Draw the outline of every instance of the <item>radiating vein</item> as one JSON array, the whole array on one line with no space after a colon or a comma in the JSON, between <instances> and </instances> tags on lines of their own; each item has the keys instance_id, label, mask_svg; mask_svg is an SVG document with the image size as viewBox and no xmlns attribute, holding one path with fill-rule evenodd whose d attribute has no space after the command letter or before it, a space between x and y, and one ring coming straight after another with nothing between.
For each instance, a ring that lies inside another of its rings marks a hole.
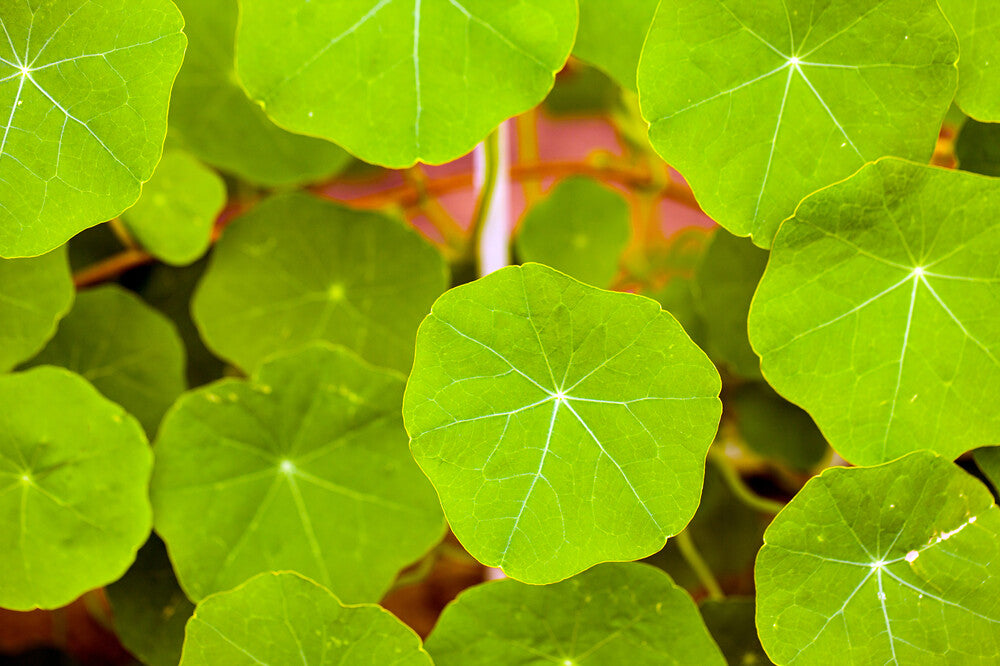
<instances>
[{"instance_id":1,"label":"radiating vein","mask_svg":"<svg viewBox=\"0 0 1000 666\"><path fill-rule=\"evenodd\" d=\"M772 139L768 158L765 169L761 187L757 199L753 219L756 220L759 215L759 211L764 192L768 182L778 136L787 102L788 95L795 69L789 66L789 71Z\"/></svg>"}]
</instances>

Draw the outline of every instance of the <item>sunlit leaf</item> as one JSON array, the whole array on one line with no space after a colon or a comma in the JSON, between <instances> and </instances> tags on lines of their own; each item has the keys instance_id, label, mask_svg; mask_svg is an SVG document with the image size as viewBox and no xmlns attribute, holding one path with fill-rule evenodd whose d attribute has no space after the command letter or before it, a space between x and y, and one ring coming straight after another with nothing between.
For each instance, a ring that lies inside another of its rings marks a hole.
<instances>
[{"instance_id":1,"label":"sunlit leaf","mask_svg":"<svg viewBox=\"0 0 1000 666\"><path fill-rule=\"evenodd\" d=\"M934 0L846 0L817 7L811 0L678 0L661 3L646 42L638 74L643 116L651 123L650 140L661 156L685 176L706 213L736 235L750 235L760 247L769 247L779 224L805 195L849 175L867 162L889 154L924 161L930 159L943 118L955 92L958 49L953 31Z\"/></svg>"},{"instance_id":2,"label":"sunlit leaf","mask_svg":"<svg viewBox=\"0 0 1000 666\"><path fill-rule=\"evenodd\" d=\"M579 0L580 10L579 28L573 54L596 65L611 75L625 88L636 91L636 73L643 44L660 0Z\"/></svg>"},{"instance_id":3,"label":"sunlit leaf","mask_svg":"<svg viewBox=\"0 0 1000 666\"><path fill-rule=\"evenodd\" d=\"M561 666L596 664L611 666L658 666L665 664L725 665L725 661L706 629L691 598L663 572L646 564L603 564L563 582L546 586L530 586L510 579L478 585L462 593L445 609L426 646L437 666L493 666L497 664L555 664Z\"/></svg>"},{"instance_id":4,"label":"sunlit leaf","mask_svg":"<svg viewBox=\"0 0 1000 666\"><path fill-rule=\"evenodd\" d=\"M213 595L200 603L188 624L181 666L243 666L249 664L306 664L313 666L431 666L431 661L415 634L387 611L375 605L345 606L330 591L295 573L263 573L233 590Z\"/></svg>"},{"instance_id":5,"label":"sunlit leaf","mask_svg":"<svg viewBox=\"0 0 1000 666\"><path fill-rule=\"evenodd\" d=\"M146 490L153 459L139 423L118 406L105 399L82 378L63 369L44 367L0 377L0 444L0 607L21 610L37 607L54 608L67 604L86 591L114 581L124 573L149 534L152 517Z\"/></svg>"},{"instance_id":6,"label":"sunlit leaf","mask_svg":"<svg viewBox=\"0 0 1000 666\"><path fill-rule=\"evenodd\" d=\"M990 493L981 483L946 460L921 451L891 463L871 468L834 468L809 481L769 527L756 566L757 598L757 625L764 648L777 664L828 664L834 654L838 663L859 665L908 664L994 664L1000 656L1000 516Z\"/></svg>"},{"instance_id":7,"label":"sunlit leaf","mask_svg":"<svg viewBox=\"0 0 1000 666\"><path fill-rule=\"evenodd\" d=\"M38 255L58 246L83 229L115 217L138 199L142 185L152 174L162 151L171 86L180 66L186 43L181 15L169 0L6 0L0 19L0 182L0 257Z\"/></svg>"},{"instance_id":8,"label":"sunlit leaf","mask_svg":"<svg viewBox=\"0 0 1000 666\"><path fill-rule=\"evenodd\" d=\"M991 3L981 3L977 0L939 0L942 9L946 14L958 36L961 50L961 57L958 63L959 71L959 86L955 101L967 115L982 121L1000 121L1000 61L997 57L1000 46L1000 22L996 15L997 7Z\"/></svg>"},{"instance_id":9,"label":"sunlit leaf","mask_svg":"<svg viewBox=\"0 0 1000 666\"><path fill-rule=\"evenodd\" d=\"M237 43L237 69L244 86L276 123L291 130L332 140L365 161L400 168L417 162L443 163L467 153L502 121L534 106L544 98L571 51L577 24L577 6L575 0L521 0L512 3L487 0L343 0L336 2L310 2L306 0L243 0Z\"/></svg>"},{"instance_id":10,"label":"sunlit leaf","mask_svg":"<svg viewBox=\"0 0 1000 666\"><path fill-rule=\"evenodd\" d=\"M995 396L1000 394L1000 228L994 213L1000 200L1000 182L975 175L887 159L863 168L856 176L808 197L780 230L749 316L750 339L761 359L763 375L780 394L809 411L836 451L855 464L877 464L924 447L951 458L969 449L1000 440L1000 413L995 408Z\"/></svg>"},{"instance_id":11,"label":"sunlit leaf","mask_svg":"<svg viewBox=\"0 0 1000 666\"><path fill-rule=\"evenodd\" d=\"M399 414L405 381L396 373L371 367L346 350L322 345L267 361L249 381L223 380L184 395L163 421L155 446L157 460L152 486L157 531L165 540L182 587L193 600L229 588L262 571L290 569L312 577L350 603L380 599L400 569L422 556L443 534L443 521L436 496L410 457Z\"/></svg>"},{"instance_id":12,"label":"sunlit leaf","mask_svg":"<svg viewBox=\"0 0 1000 666\"><path fill-rule=\"evenodd\" d=\"M645 297L599 290L537 263L508 268L450 291L439 298L418 331L416 355L404 402L404 416L414 456L437 489L453 532L475 558L525 582L550 584L603 561L635 559L654 553L689 521L697 505L706 453L718 425L720 378L712 365L671 316Z\"/></svg>"},{"instance_id":13,"label":"sunlit leaf","mask_svg":"<svg viewBox=\"0 0 1000 666\"><path fill-rule=\"evenodd\" d=\"M70 308L74 298L74 290L65 249L60 249L40 257L27 259L0 259L0 371L8 370L36 353L56 331L57 323Z\"/></svg>"}]
</instances>

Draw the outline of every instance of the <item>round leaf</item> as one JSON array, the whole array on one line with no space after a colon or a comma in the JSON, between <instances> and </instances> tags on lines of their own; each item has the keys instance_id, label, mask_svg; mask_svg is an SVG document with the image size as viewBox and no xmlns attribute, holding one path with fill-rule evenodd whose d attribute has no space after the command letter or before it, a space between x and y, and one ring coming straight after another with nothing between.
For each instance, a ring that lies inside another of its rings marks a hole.
<instances>
[{"instance_id":1,"label":"round leaf","mask_svg":"<svg viewBox=\"0 0 1000 666\"><path fill-rule=\"evenodd\" d=\"M924 161L930 159L943 118L955 93L958 50L954 33L935 0L847 0L818 9L811 0L678 0L661 3L646 41L638 73L643 115L650 123L650 140L659 154L684 174L707 214L738 236L750 235L760 247L769 247L779 224L804 196L850 174L869 161L889 154Z\"/></svg>"},{"instance_id":2,"label":"round leaf","mask_svg":"<svg viewBox=\"0 0 1000 666\"><path fill-rule=\"evenodd\" d=\"M35 354L56 331L57 323L70 308L75 294L65 247L40 257L23 259L0 259L0 371L6 371Z\"/></svg>"},{"instance_id":3,"label":"round leaf","mask_svg":"<svg viewBox=\"0 0 1000 666\"><path fill-rule=\"evenodd\" d=\"M579 0L580 8L579 28L573 52L576 56L599 67L617 80L620 85L635 92L637 69L643 44L660 0Z\"/></svg>"},{"instance_id":4,"label":"round leaf","mask_svg":"<svg viewBox=\"0 0 1000 666\"><path fill-rule=\"evenodd\" d=\"M186 388L184 376L185 356L183 344L172 322L145 304L136 296L116 286L105 286L80 293L71 312L62 322L57 333L41 353L31 361L32 365L59 365L80 374L104 395L122 406L139 420L148 434L154 434L164 413Z\"/></svg>"},{"instance_id":5,"label":"round leaf","mask_svg":"<svg viewBox=\"0 0 1000 666\"><path fill-rule=\"evenodd\" d=\"M306 0L244 0L237 40L237 70L250 96L261 103L274 121L292 131L327 138L366 161L392 167L408 167L417 161L442 164L468 152L502 121L538 105L552 87L555 73L563 67L572 47L577 24L576 0L520 0L515 3L486 0L349 0L337 2L310 2Z\"/></svg>"},{"instance_id":6,"label":"round leaf","mask_svg":"<svg viewBox=\"0 0 1000 666\"><path fill-rule=\"evenodd\" d=\"M248 98L236 80L234 44L238 14L238 0L175 0L185 17L185 30L190 42L172 94L170 113L170 133L184 144L185 148L206 162L255 183L269 186L292 185L315 180L335 174L350 162L350 154L330 142L289 133L273 124L260 107Z\"/></svg>"},{"instance_id":7,"label":"round leaf","mask_svg":"<svg viewBox=\"0 0 1000 666\"><path fill-rule=\"evenodd\" d=\"M0 40L0 256L38 255L59 246L79 231L115 217L135 202L161 156L171 86L180 66L186 43L181 15L169 0L45 0L33 2L18 0L4 3Z\"/></svg>"},{"instance_id":8,"label":"round leaf","mask_svg":"<svg viewBox=\"0 0 1000 666\"><path fill-rule=\"evenodd\" d=\"M589 178L573 177L559 182L545 199L530 209L525 216L516 239L517 253L522 261L544 263L581 281L600 287L609 286L619 271L619 262L631 235L630 209L627 201L622 195Z\"/></svg>"},{"instance_id":9,"label":"round leaf","mask_svg":"<svg viewBox=\"0 0 1000 666\"><path fill-rule=\"evenodd\" d=\"M854 464L875 464L924 447L951 458L971 448L1000 440L1000 416L993 397L1000 393L1000 224L995 221L1000 185L994 179L887 159L864 168L856 176L807 198L780 230L750 313L749 334L766 379L778 392L810 413L835 449Z\"/></svg>"},{"instance_id":10,"label":"round leaf","mask_svg":"<svg viewBox=\"0 0 1000 666\"><path fill-rule=\"evenodd\" d=\"M1000 19L997 15L997 5L966 0L939 0L942 9L946 14L958 36L961 49L961 57L958 63L959 71L959 86L955 101L965 114L984 121L1000 121L1000 72L996 58L1000 44Z\"/></svg>"},{"instance_id":11,"label":"round leaf","mask_svg":"<svg viewBox=\"0 0 1000 666\"><path fill-rule=\"evenodd\" d=\"M21 610L62 607L88 590L114 581L124 573L150 532L151 512L146 492L153 458L139 424L123 410L103 397L81 377L60 368L44 367L0 377L0 405L15 406L0 411L0 607Z\"/></svg>"},{"instance_id":12,"label":"round leaf","mask_svg":"<svg viewBox=\"0 0 1000 666\"><path fill-rule=\"evenodd\" d=\"M184 395L165 418L155 446L157 461L151 488L158 532L166 542L183 588L193 600L230 588L259 572L290 568L312 577L349 602L379 600L401 568L419 558L442 536L443 522L436 496L411 459L399 414L405 382L398 374L369 366L345 350L323 346L310 348L266 362L250 381L224 380Z\"/></svg>"},{"instance_id":13,"label":"round leaf","mask_svg":"<svg viewBox=\"0 0 1000 666\"><path fill-rule=\"evenodd\" d=\"M706 454L718 426L720 380L716 370L674 319L649 298L591 288L547 267L529 263L522 267L509 267L452 290L439 298L418 331L414 367L409 379L403 412L414 456L437 489L450 525L466 549L477 559L527 583L556 582L602 561L636 559L656 552L690 520L698 504Z\"/></svg>"},{"instance_id":14,"label":"round leaf","mask_svg":"<svg viewBox=\"0 0 1000 666\"><path fill-rule=\"evenodd\" d=\"M857 665L910 664L994 664L1000 657L1000 515L988 489L948 461L920 451L888 464L870 468L833 468L810 480L769 526L755 568L757 591L757 625L764 648L777 664L829 664L834 654L838 663Z\"/></svg>"},{"instance_id":15,"label":"round leaf","mask_svg":"<svg viewBox=\"0 0 1000 666\"><path fill-rule=\"evenodd\" d=\"M546 586L531 586L508 579L479 585L463 592L445 609L426 645L437 666L497 666L543 663L571 666L585 663L612 666L659 666L666 663L724 666L725 661L707 630L692 599L663 572L645 564L603 564L564 582Z\"/></svg>"},{"instance_id":16,"label":"round leaf","mask_svg":"<svg viewBox=\"0 0 1000 666\"><path fill-rule=\"evenodd\" d=\"M440 254L409 226L379 214L354 211L302 194L271 198L228 227L216 247L209 267L192 302L193 316L208 347L248 371L273 352L291 350L318 339L346 346L373 363L407 372L412 362L414 332L434 300L447 286L447 268Z\"/></svg>"},{"instance_id":17,"label":"round leaf","mask_svg":"<svg viewBox=\"0 0 1000 666\"><path fill-rule=\"evenodd\" d=\"M215 219L224 207L227 196L225 184L219 176L186 153L179 151L170 151L163 156L152 178L145 186L138 202L122 216L125 225L143 247L164 262L175 265L189 264L201 257L209 247Z\"/></svg>"},{"instance_id":18,"label":"round leaf","mask_svg":"<svg viewBox=\"0 0 1000 666\"><path fill-rule=\"evenodd\" d=\"M243 666L247 664L307 664L311 666L431 666L431 661L415 634L387 611L375 605L345 606L329 591L295 573L263 573L235 589L214 595L201 602L188 623L181 666Z\"/></svg>"}]
</instances>

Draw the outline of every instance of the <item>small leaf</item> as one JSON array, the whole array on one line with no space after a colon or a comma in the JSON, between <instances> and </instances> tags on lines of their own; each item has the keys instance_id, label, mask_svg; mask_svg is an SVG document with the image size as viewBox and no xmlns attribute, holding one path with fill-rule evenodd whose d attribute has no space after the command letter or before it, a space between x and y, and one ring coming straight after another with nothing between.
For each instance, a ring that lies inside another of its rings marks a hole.
<instances>
[{"instance_id":1,"label":"small leaf","mask_svg":"<svg viewBox=\"0 0 1000 666\"><path fill-rule=\"evenodd\" d=\"M8 370L37 353L55 333L58 321L69 311L75 294L65 248L61 248L40 257L25 259L0 259L0 372Z\"/></svg>"},{"instance_id":2,"label":"small leaf","mask_svg":"<svg viewBox=\"0 0 1000 666\"><path fill-rule=\"evenodd\" d=\"M996 6L988 3L970 2L966 0L940 0L940 4L957 34L961 49L961 57L958 62L959 74L959 86L955 101L965 114L982 121L1000 121L1000 74L997 69L996 57L1000 46L1000 23L996 16Z\"/></svg>"},{"instance_id":3,"label":"small leaf","mask_svg":"<svg viewBox=\"0 0 1000 666\"><path fill-rule=\"evenodd\" d=\"M150 178L162 152L171 86L181 64L186 43L181 15L169 0L45 0L41 2L5 2L0 41L0 257L38 255L57 247L80 231L117 216L138 199L142 183Z\"/></svg>"},{"instance_id":4,"label":"small leaf","mask_svg":"<svg viewBox=\"0 0 1000 666\"><path fill-rule=\"evenodd\" d=\"M870 468L833 468L808 482L769 527L756 565L757 625L764 648L777 664L829 664L833 653L839 663L859 665L908 664L996 663L1000 654L1000 517L991 494L982 484L946 460L926 452L917 452L894 462Z\"/></svg>"},{"instance_id":5,"label":"small leaf","mask_svg":"<svg viewBox=\"0 0 1000 666\"><path fill-rule=\"evenodd\" d=\"M580 0L580 11L579 28L573 52L576 56L599 67L612 76L625 88L636 91L636 75L643 44L660 0Z\"/></svg>"},{"instance_id":6,"label":"small leaf","mask_svg":"<svg viewBox=\"0 0 1000 666\"><path fill-rule=\"evenodd\" d=\"M296 573L262 573L233 590L213 595L198 604L195 614L188 623L181 666L242 666L246 664L307 664L311 666L433 666L415 634L387 611L375 605L345 606L330 592Z\"/></svg>"},{"instance_id":7,"label":"small leaf","mask_svg":"<svg viewBox=\"0 0 1000 666\"><path fill-rule=\"evenodd\" d=\"M71 313L61 322L57 333L41 353L31 361L31 365L55 365L64 367L81 375L110 400L117 402L138 419L148 434L152 436L165 412L186 387L184 377L184 347L173 324L134 295L116 286L110 285L79 293Z\"/></svg>"},{"instance_id":8,"label":"small leaf","mask_svg":"<svg viewBox=\"0 0 1000 666\"><path fill-rule=\"evenodd\" d=\"M924 447L951 458L974 447L1000 440L1000 416L993 397L1000 392L1000 227L994 216L1000 197L1000 185L994 179L887 158L862 169L854 177L809 196L780 230L750 313L749 334L766 379L781 394L810 413L837 452L855 464L875 464Z\"/></svg>"},{"instance_id":9,"label":"small leaf","mask_svg":"<svg viewBox=\"0 0 1000 666\"><path fill-rule=\"evenodd\" d=\"M740 597L728 597L722 600L707 600L701 603L700 609L704 622L729 664L740 666L762 666L772 664L761 646L755 625L755 604L753 599Z\"/></svg>"},{"instance_id":10,"label":"small leaf","mask_svg":"<svg viewBox=\"0 0 1000 666\"><path fill-rule=\"evenodd\" d=\"M572 47L577 24L576 0L520 0L516 3L481 0L354 0L347 2L310 2L306 0L243 0L237 43L237 71L251 98L258 100L274 121L292 131L330 139L365 161L396 168L410 166L418 160L439 165L471 151L497 124L538 104L552 87L555 73L563 67Z\"/></svg>"},{"instance_id":11,"label":"small leaf","mask_svg":"<svg viewBox=\"0 0 1000 666\"><path fill-rule=\"evenodd\" d=\"M443 523L437 499L410 457L399 414L404 383L398 374L369 366L345 350L322 345L270 360L248 381L224 380L184 395L163 421L155 446L157 462L151 487L157 530L166 543L182 587L193 601L229 588L260 572L289 568L314 578L351 603L378 599L384 594L401 568L422 556L442 535Z\"/></svg>"},{"instance_id":12,"label":"small leaf","mask_svg":"<svg viewBox=\"0 0 1000 666\"><path fill-rule=\"evenodd\" d=\"M705 627L691 598L661 570L642 564L603 564L568 580L549 586L530 586L510 579L483 584L464 591L445 609L426 645L437 666L492 666L496 664L552 664L570 666L587 663L614 666L657 666L667 663L723 666L725 661Z\"/></svg>"},{"instance_id":13,"label":"small leaf","mask_svg":"<svg viewBox=\"0 0 1000 666\"><path fill-rule=\"evenodd\" d=\"M151 514L147 493L152 458L140 425L119 407L103 397L82 378L61 368L41 367L30 371L0 376L0 405L18 407L0 410L0 514L0 607L21 610L64 606L88 590L110 583L123 575L150 532Z\"/></svg>"},{"instance_id":14,"label":"small leaf","mask_svg":"<svg viewBox=\"0 0 1000 666\"><path fill-rule=\"evenodd\" d=\"M959 167L963 170L995 177L1000 175L1000 125L992 123L983 123L970 119L963 124L955 141L954 150Z\"/></svg>"},{"instance_id":15,"label":"small leaf","mask_svg":"<svg viewBox=\"0 0 1000 666\"><path fill-rule=\"evenodd\" d=\"M351 157L346 151L327 141L290 133L274 125L259 106L248 99L235 74L235 38L238 14L238 0L175 0L185 17L185 31L190 41L182 67L173 90L170 113L170 136L180 139L185 148L206 162L249 181L267 186L286 186L308 182L335 175L350 163Z\"/></svg>"},{"instance_id":16,"label":"small leaf","mask_svg":"<svg viewBox=\"0 0 1000 666\"><path fill-rule=\"evenodd\" d=\"M780 223L804 196L849 175L868 162L889 154L925 162L931 157L942 121L955 92L958 48L954 33L935 0L846 0L818 9L811 0L679 0L661 3L645 44L638 75L643 116L650 122L650 140L657 152L686 177L705 212L735 235L750 236L757 245L769 248Z\"/></svg>"},{"instance_id":17,"label":"small leaf","mask_svg":"<svg viewBox=\"0 0 1000 666\"><path fill-rule=\"evenodd\" d=\"M516 239L517 252L521 261L544 263L581 281L599 287L608 287L619 271L619 261L631 235L630 209L627 201L622 195L589 178L572 177L564 180L554 187L544 200L532 207L525 215Z\"/></svg>"},{"instance_id":18,"label":"small leaf","mask_svg":"<svg viewBox=\"0 0 1000 666\"><path fill-rule=\"evenodd\" d=\"M215 220L226 203L226 188L222 178L183 151L171 151L165 153L152 178L145 186L139 201L121 216L125 225L143 247L159 259L174 265L187 265L198 259L208 249Z\"/></svg>"},{"instance_id":19,"label":"small leaf","mask_svg":"<svg viewBox=\"0 0 1000 666\"><path fill-rule=\"evenodd\" d=\"M779 461L795 469L807 471L819 463L828 450L827 442L807 412L781 398L765 382L755 382L742 385L735 390L727 406L732 408L741 435L748 446L759 455Z\"/></svg>"},{"instance_id":20,"label":"small leaf","mask_svg":"<svg viewBox=\"0 0 1000 666\"><path fill-rule=\"evenodd\" d=\"M720 417L719 374L674 319L648 298L593 288L540 264L508 267L441 296L418 331L416 355L404 402L404 416L414 456L437 489L453 532L475 558L527 583L557 582L602 561L636 559L654 553L689 521L697 506L706 455Z\"/></svg>"},{"instance_id":21,"label":"small leaf","mask_svg":"<svg viewBox=\"0 0 1000 666\"><path fill-rule=\"evenodd\" d=\"M273 352L293 350L314 341L323 340L346 346L373 363L406 372L412 363L414 332L434 300L446 287L448 270L440 254L413 229L396 220L379 214L355 211L302 194L270 198L229 226L216 246L212 260L192 303L193 316L208 347L248 371Z\"/></svg>"}]
</instances>

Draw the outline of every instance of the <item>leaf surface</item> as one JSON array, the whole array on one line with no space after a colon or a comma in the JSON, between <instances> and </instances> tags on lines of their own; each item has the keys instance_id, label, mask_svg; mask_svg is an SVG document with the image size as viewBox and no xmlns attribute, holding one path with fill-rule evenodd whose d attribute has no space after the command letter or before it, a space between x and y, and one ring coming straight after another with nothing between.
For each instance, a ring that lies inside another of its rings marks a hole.
<instances>
[{"instance_id":1,"label":"leaf surface","mask_svg":"<svg viewBox=\"0 0 1000 666\"><path fill-rule=\"evenodd\" d=\"M1000 125L993 123L983 123L969 118L963 124L954 145L954 150L958 163L959 169L994 177L1000 176Z\"/></svg>"},{"instance_id":2,"label":"leaf surface","mask_svg":"<svg viewBox=\"0 0 1000 666\"><path fill-rule=\"evenodd\" d=\"M528 264L522 267L508 267L441 296L418 331L416 355L404 402L404 417L414 456L437 489L451 528L472 556L524 582L551 584L603 561L635 559L653 554L688 522L696 509L703 477L705 457L721 415L719 374L678 324L653 301L640 296L605 291L582 284L544 265Z\"/></svg>"},{"instance_id":3,"label":"leaf surface","mask_svg":"<svg viewBox=\"0 0 1000 666\"><path fill-rule=\"evenodd\" d=\"M632 91L636 92L636 75L643 44L660 0L579 0L580 8L579 30L573 52L576 56L599 67L617 80L620 85Z\"/></svg>"},{"instance_id":4,"label":"leaf surface","mask_svg":"<svg viewBox=\"0 0 1000 666\"><path fill-rule=\"evenodd\" d=\"M993 485L995 489L1000 489L1000 447L996 446L990 447L983 447L976 450L974 454L975 461L977 465L982 472Z\"/></svg>"},{"instance_id":5,"label":"leaf surface","mask_svg":"<svg viewBox=\"0 0 1000 666\"><path fill-rule=\"evenodd\" d=\"M955 101L965 114L982 121L1000 121L1000 62L996 58L1000 44L1000 17L994 4L977 0L938 0L957 34L961 49L961 57L958 63L959 71L959 86Z\"/></svg>"},{"instance_id":6,"label":"leaf surface","mask_svg":"<svg viewBox=\"0 0 1000 666\"><path fill-rule=\"evenodd\" d=\"M820 462L828 450L827 442L807 412L781 398L764 382L745 383L733 391L727 405L735 415L740 434L747 445L758 454L790 466L794 469L807 471Z\"/></svg>"},{"instance_id":7,"label":"leaf surface","mask_svg":"<svg viewBox=\"0 0 1000 666\"><path fill-rule=\"evenodd\" d=\"M66 249L62 248L39 257L19 259L0 259L0 371L6 371L35 354L55 333L58 322L71 307L75 293L68 263Z\"/></svg>"},{"instance_id":8,"label":"leaf surface","mask_svg":"<svg viewBox=\"0 0 1000 666\"><path fill-rule=\"evenodd\" d=\"M741 666L762 666L772 664L761 646L755 625L755 604L753 598L735 597L730 596L722 600L707 600L702 603L699 609L706 625L729 664Z\"/></svg>"}]
</instances>

